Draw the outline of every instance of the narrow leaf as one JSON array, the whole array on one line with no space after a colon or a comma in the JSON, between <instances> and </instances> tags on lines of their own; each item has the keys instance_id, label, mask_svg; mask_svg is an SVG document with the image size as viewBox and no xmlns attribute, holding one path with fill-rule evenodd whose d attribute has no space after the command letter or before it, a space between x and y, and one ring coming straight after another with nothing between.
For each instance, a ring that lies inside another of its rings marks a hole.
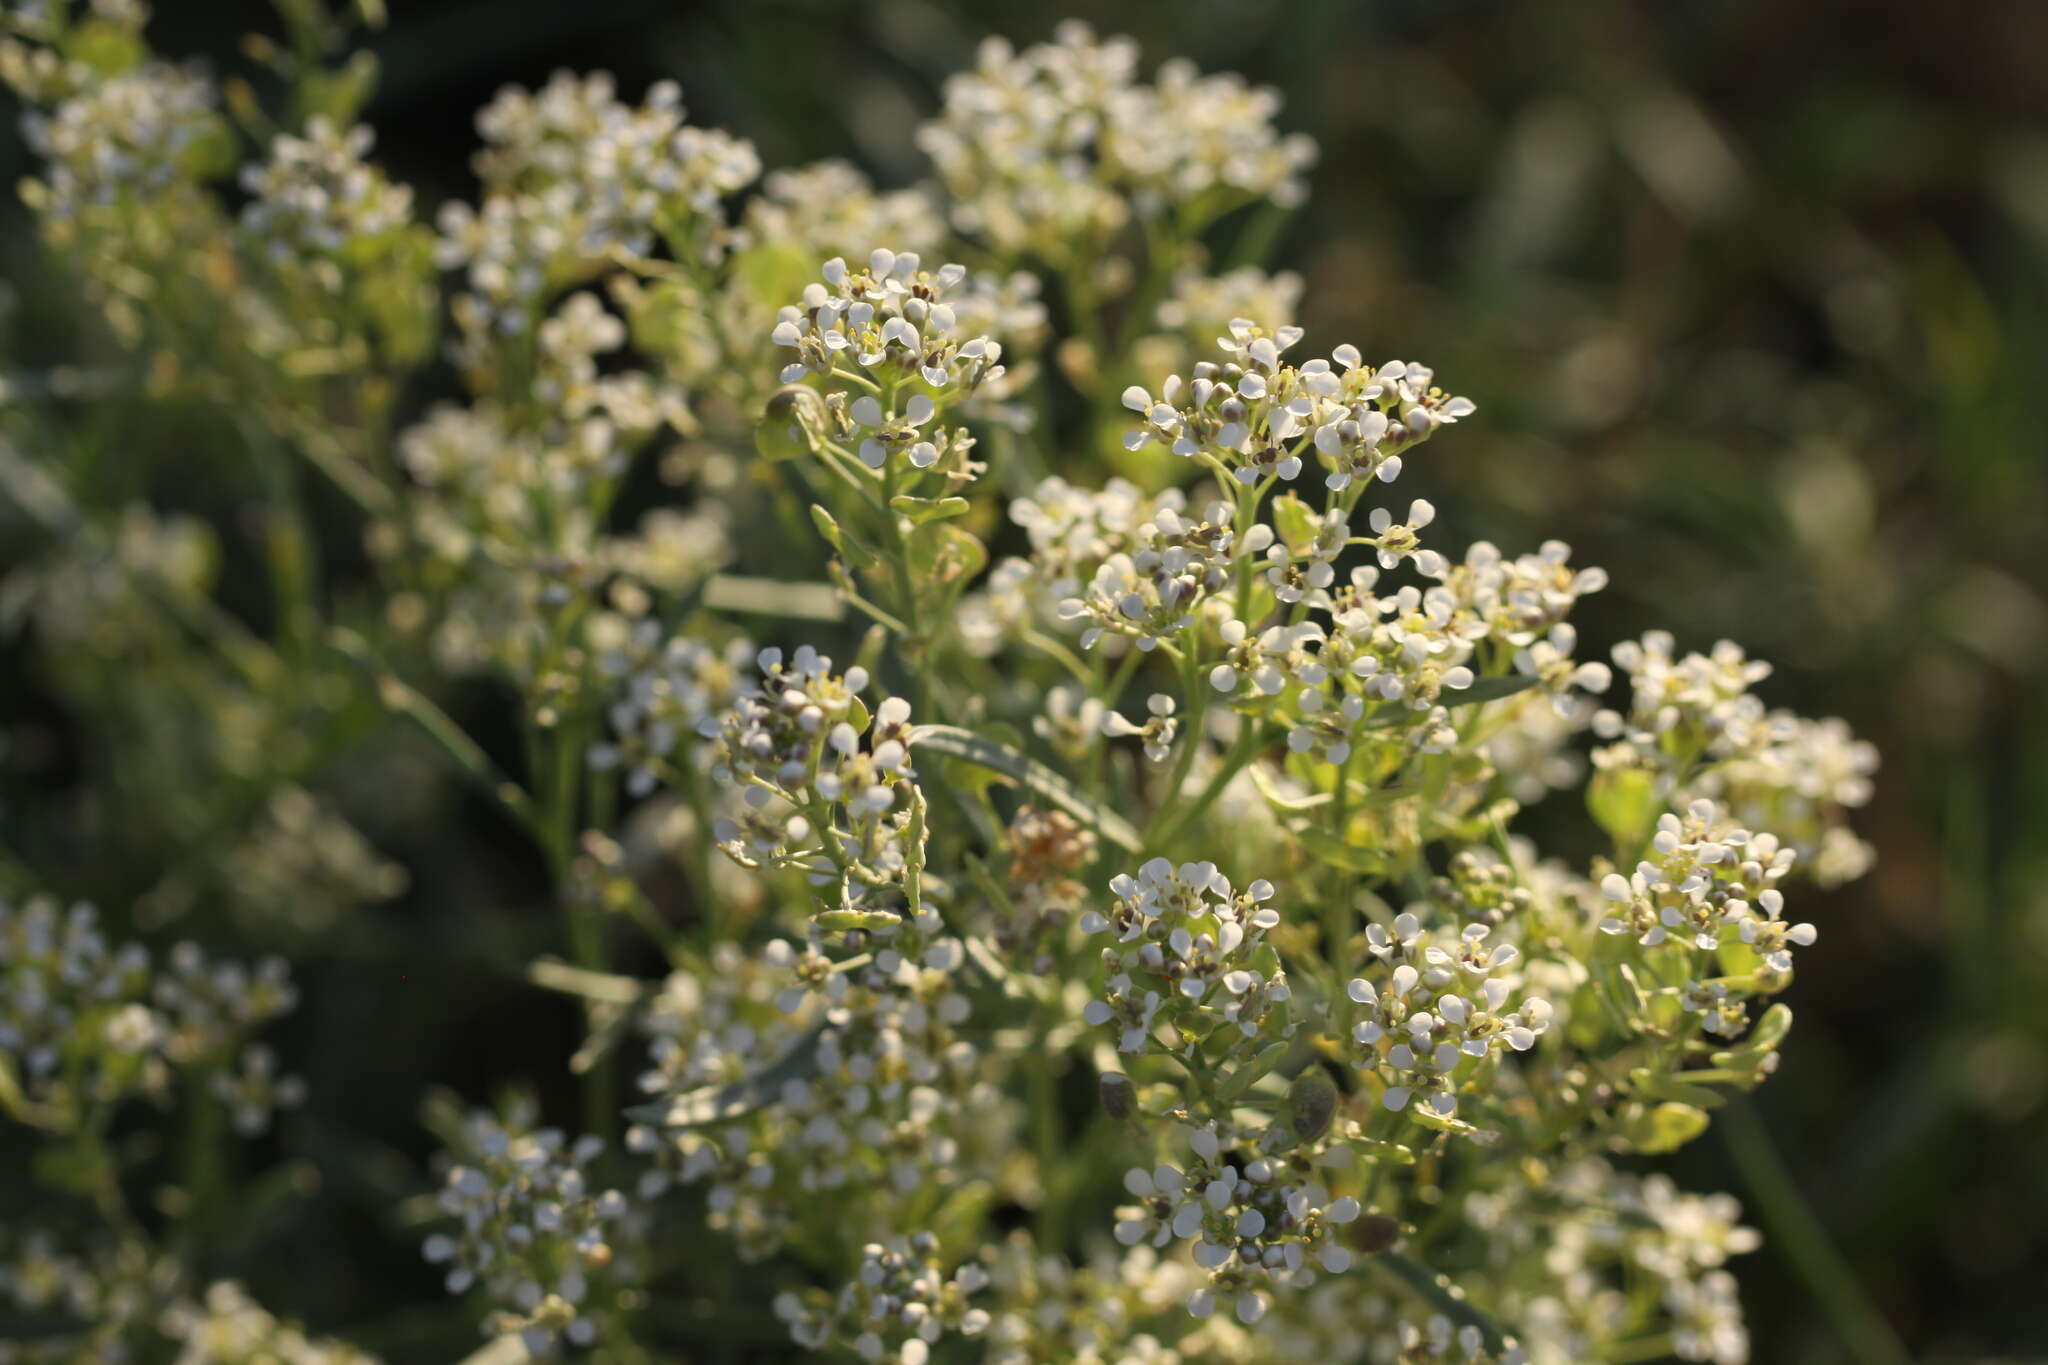
<instances>
[{"instance_id":1,"label":"narrow leaf","mask_svg":"<svg viewBox=\"0 0 2048 1365\"><path fill-rule=\"evenodd\" d=\"M1323 828L1313 826L1297 831L1297 836L1307 849L1321 859L1350 871L1370 876L1384 875L1392 859L1387 851L1353 844Z\"/></svg>"},{"instance_id":2,"label":"narrow leaf","mask_svg":"<svg viewBox=\"0 0 2048 1365\"><path fill-rule=\"evenodd\" d=\"M816 1046L823 1024L808 1032L777 1060L758 1071L729 1084L703 1087L661 1102L631 1108L626 1111L628 1118L665 1127L689 1127L737 1118L778 1101L783 1084L812 1076L816 1070Z\"/></svg>"},{"instance_id":3,"label":"narrow leaf","mask_svg":"<svg viewBox=\"0 0 2048 1365\"><path fill-rule=\"evenodd\" d=\"M1472 1305L1448 1277L1436 1272L1402 1252L1389 1250L1378 1255L1375 1260L1438 1311L1456 1323L1478 1328L1488 1349L1497 1353L1505 1348L1506 1340L1504 1331L1492 1318Z\"/></svg>"},{"instance_id":4,"label":"narrow leaf","mask_svg":"<svg viewBox=\"0 0 2048 1365\"><path fill-rule=\"evenodd\" d=\"M922 749L953 757L1002 774L1093 827L1100 836L1132 852L1139 851L1143 839L1127 820L1078 791L1052 769L1005 745L955 726L916 726L911 741L913 752Z\"/></svg>"},{"instance_id":5,"label":"narrow leaf","mask_svg":"<svg viewBox=\"0 0 2048 1365\"><path fill-rule=\"evenodd\" d=\"M1520 693L1536 685L1538 679L1533 675L1515 673L1501 676L1478 678L1470 687L1444 694L1442 700L1451 705L1464 705L1490 702Z\"/></svg>"},{"instance_id":6,"label":"narrow leaf","mask_svg":"<svg viewBox=\"0 0 2048 1365\"><path fill-rule=\"evenodd\" d=\"M528 965L528 976L536 985L591 1001L617 1006L630 1006L638 1003L651 993L652 987L636 978L582 968L551 958L540 958Z\"/></svg>"},{"instance_id":7,"label":"narrow leaf","mask_svg":"<svg viewBox=\"0 0 2048 1365\"><path fill-rule=\"evenodd\" d=\"M966 498L955 496L933 499L920 498L908 495L899 495L891 500L891 508L908 518L913 525L919 526L932 522L946 520L964 515L971 509Z\"/></svg>"},{"instance_id":8,"label":"narrow leaf","mask_svg":"<svg viewBox=\"0 0 2048 1365\"><path fill-rule=\"evenodd\" d=\"M709 580L704 593L704 605L714 609L756 615L835 623L845 616L845 608L836 589L826 584L720 574Z\"/></svg>"}]
</instances>

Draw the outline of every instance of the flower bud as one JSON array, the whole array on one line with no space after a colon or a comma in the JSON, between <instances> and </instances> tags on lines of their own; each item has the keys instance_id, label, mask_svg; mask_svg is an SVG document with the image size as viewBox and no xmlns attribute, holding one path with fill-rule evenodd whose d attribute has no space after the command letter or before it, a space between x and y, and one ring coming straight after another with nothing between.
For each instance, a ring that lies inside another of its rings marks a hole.
<instances>
[{"instance_id":1,"label":"flower bud","mask_svg":"<svg viewBox=\"0 0 2048 1365\"><path fill-rule=\"evenodd\" d=\"M755 430L755 442L758 453L764 458L773 461L796 459L810 453L827 425L824 401L816 391L804 385L792 384L780 388L770 397Z\"/></svg>"},{"instance_id":2,"label":"flower bud","mask_svg":"<svg viewBox=\"0 0 2048 1365\"><path fill-rule=\"evenodd\" d=\"M1378 1254L1393 1248L1400 1240L1401 1228L1397 1220L1382 1214L1370 1213L1357 1220L1351 1239L1368 1254Z\"/></svg>"},{"instance_id":3,"label":"flower bud","mask_svg":"<svg viewBox=\"0 0 2048 1365\"><path fill-rule=\"evenodd\" d=\"M1112 1118L1121 1121L1131 1118L1136 1113L1136 1098L1135 1087L1127 1075L1113 1071L1102 1073L1099 1083L1099 1095L1103 1109Z\"/></svg>"},{"instance_id":4,"label":"flower bud","mask_svg":"<svg viewBox=\"0 0 2048 1365\"><path fill-rule=\"evenodd\" d=\"M1298 1076L1290 1090L1288 1100L1290 1121L1298 1142L1305 1144L1315 1142L1328 1131L1334 1115L1338 1097L1333 1083L1320 1067L1312 1066Z\"/></svg>"}]
</instances>

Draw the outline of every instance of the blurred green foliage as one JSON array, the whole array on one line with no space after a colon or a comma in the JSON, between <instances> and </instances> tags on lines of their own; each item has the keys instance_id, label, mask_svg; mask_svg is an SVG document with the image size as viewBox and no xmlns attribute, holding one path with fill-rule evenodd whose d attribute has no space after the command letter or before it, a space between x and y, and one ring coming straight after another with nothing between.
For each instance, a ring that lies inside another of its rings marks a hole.
<instances>
[{"instance_id":1,"label":"blurred green foliage","mask_svg":"<svg viewBox=\"0 0 2048 1365\"><path fill-rule=\"evenodd\" d=\"M1862 831L1882 851L1878 872L1812 909L1825 946L1802 960L1799 1041L1758 1112L1830 1242L1922 1360L2048 1352L2034 1291L2048 1268L2048 808L2048 457L2048 7L2022 0L1935 7L1890 3L1180 3L1063 9L1287 93L1284 123L1321 141L1310 204L1284 225L1277 259L1302 273L1310 343L1403 344L1462 381L1486 414L1413 491L1470 509L1461 538L1560 535L1615 575L1595 647L1675 617L1776 662L1775 702L1845 715L1887 763ZM390 730L345 674L306 670L306 716L223 724L253 662L239 641L271 609L251 570L289 548L249 517L253 461L219 406L155 399L14 204L0 217L0 351L15 408L5 438L53 442L109 507L140 497L161 509L159 591L118 655L8 630L0 676L0 868L190 935L224 935L288 885L294 906L258 930L297 959L309 1004L274 1039L307 1076L313 1100L271 1139L308 1198L249 1207L234 1266L262 1297L396 1359L452 1359L474 1340L453 1307L430 1310L435 1278L387 1211L422 1183L417 1094L435 1084L481 1101L515 1075L562 1075L580 1020L520 982L519 965L553 943L541 867L490 806L447 778L411 731ZM614 69L626 90L677 77L699 122L743 129L771 165L845 154L891 184L923 173L909 131L985 31L1042 38L1055 13L921 0L825 3L413 0L372 41L381 68L366 112L391 171L432 205L469 190L470 113L503 81L539 82L556 66ZM1760 1210L1769 1241L1742 1274L1759 1361L1850 1360L1812 1299L1814 1242ZM161 51L246 68L243 33L276 26L261 4L165 5L152 32ZM363 566L338 497L310 488L334 594ZM1755 1205L1758 1169L1717 1136L1684 1158ZM459 697L463 723L490 747L515 752L503 697ZM0 499L0 568L33 551L40 533ZM0 141L0 180L17 181L30 161L15 138Z\"/></svg>"}]
</instances>

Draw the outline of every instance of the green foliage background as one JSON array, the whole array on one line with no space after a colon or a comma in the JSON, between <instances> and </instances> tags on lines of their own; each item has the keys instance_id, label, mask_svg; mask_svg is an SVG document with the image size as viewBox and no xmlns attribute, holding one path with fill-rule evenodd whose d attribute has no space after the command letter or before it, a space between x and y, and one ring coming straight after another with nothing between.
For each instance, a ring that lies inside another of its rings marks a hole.
<instances>
[{"instance_id":1,"label":"green foliage background","mask_svg":"<svg viewBox=\"0 0 2048 1365\"><path fill-rule=\"evenodd\" d=\"M2048 747L2048 457L2048 10L2028 0L1941 6L1820 0L1718 3L1152 3L1045 8L890 0L865 3L411 0L370 40L383 72L368 110L384 163L431 207L470 190L471 113L505 80L538 83L555 67L614 69L629 94L663 75L680 79L694 118L754 138L769 167L843 154L892 184L923 172L909 132L987 30L1035 40L1066 14L1285 91L1283 123L1322 142L1309 205L1285 224L1275 262L1304 274L1310 350L1339 341L1428 360L1481 405L1452 452L1415 470L1412 491L1457 511L1446 534L1520 544L1555 534L1615 580L1582 624L1593 647L1672 621L1690 648L1727 634L1778 665L1773 703L1844 716L1885 752L1877 800L1858 823L1881 852L1878 873L1810 907L1823 942L1801 958L1797 1032L1757 1109L1814 1224L1734 1152L1739 1124L1686 1153L1694 1183L1736 1189L1770 1241L1739 1266L1759 1361L1847 1361L1813 1288L1851 1274L1922 1360L2048 1352L2037 1301L2048 1259ZM314 935L268 920L256 939L294 957L308 1004L271 1035L314 1097L245 1161L287 1174L223 1216L224 1264L270 1305L400 1360L456 1359L475 1339L437 1283L395 1210L426 1185L419 1095L438 1085L477 1103L521 1076L562 1077L580 1019L520 976L557 933L538 856L406 733L375 714L306 701L305 725L237 737L190 725L207 682L123 642L66 671L12 618L0 646L0 876L137 911L146 932L228 940L246 932L247 872L208 855L258 821L281 775L333 802L405 876L405 890ZM10 197L0 212L0 362L17 397L6 438L57 442L106 509L142 497L216 528L223 609L260 626L267 609L250 453L225 413L151 397ZM236 70L241 33L276 27L265 5L161 3L156 47ZM318 504L329 595L345 596L361 564L346 506ZM507 699L479 688L450 702L509 767L517 750ZM0 568L34 560L48 538L0 498ZM16 1205L17 1140L0 1133L0 1223ZM710 1256L689 1278L701 1300L722 1298L734 1269ZM26 149L0 136L0 181L28 173ZM565 1077L543 1101L554 1118L575 1113Z\"/></svg>"}]
</instances>

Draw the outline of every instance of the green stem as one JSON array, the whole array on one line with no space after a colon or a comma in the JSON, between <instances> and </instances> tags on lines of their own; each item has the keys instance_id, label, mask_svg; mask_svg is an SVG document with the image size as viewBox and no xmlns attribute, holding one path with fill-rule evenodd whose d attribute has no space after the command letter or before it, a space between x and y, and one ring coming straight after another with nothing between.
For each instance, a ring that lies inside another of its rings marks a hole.
<instances>
[{"instance_id":1,"label":"green stem","mask_svg":"<svg viewBox=\"0 0 2048 1365\"><path fill-rule=\"evenodd\" d=\"M1188 701L1188 713L1184 718L1185 728L1179 754L1161 795L1161 810L1171 809L1178 800L1196 755L1205 742L1204 728L1210 689L1199 675L1195 643L1191 641L1183 657L1181 670L1183 695Z\"/></svg>"},{"instance_id":2,"label":"green stem","mask_svg":"<svg viewBox=\"0 0 2048 1365\"><path fill-rule=\"evenodd\" d=\"M1871 1301L1845 1257L1834 1244L1778 1154L1750 1100L1735 1095L1723 1111L1718 1127L1730 1156L1742 1176L1760 1220L1834 1326L1851 1356L1865 1365L1909 1365L1911 1358L1891 1327Z\"/></svg>"},{"instance_id":3,"label":"green stem","mask_svg":"<svg viewBox=\"0 0 2048 1365\"><path fill-rule=\"evenodd\" d=\"M1202 792L1190 803L1175 810L1170 806L1163 807L1155 821L1155 829L1147 833L1143 841L1144 849L1149 853L1163 849L1184 829L1203 814L1228 784L1259 753L1262 727L1248 718L1243 721L1238 738Z\"/></svg>"}]
</instances>

